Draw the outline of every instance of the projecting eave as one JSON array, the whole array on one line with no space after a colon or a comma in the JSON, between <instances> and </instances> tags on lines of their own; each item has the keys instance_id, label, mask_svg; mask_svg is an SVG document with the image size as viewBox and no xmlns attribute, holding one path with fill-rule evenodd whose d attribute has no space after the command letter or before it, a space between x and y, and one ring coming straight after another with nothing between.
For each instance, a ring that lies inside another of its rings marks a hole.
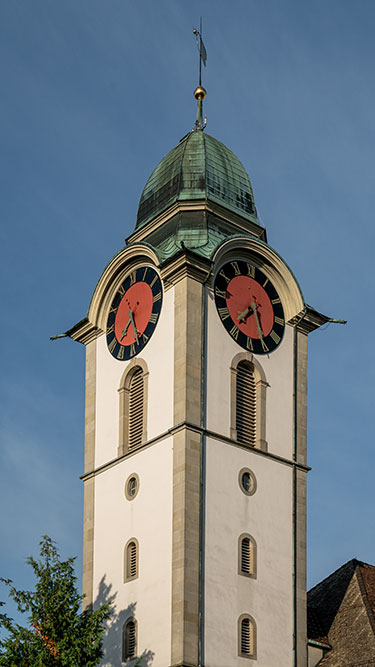
<instances>
[{"instance_id":1,"label":"projecting eave","mask_svg":"<svg viewBox=\"0 0 375 667\"><path fill-rule=\"evenodd\" d=\"M141 261L155 266L159 266L159 258L155 250L148 243L140 243L127 246L117 253L107 265L99 279L93 293L88 310L87 316L67 331L65 335L70 337L79 342L86 344L104 332L106 327L106 319L113 293L117 290L130 270Z\"/></svg>"},{"instance_id":2,"label":"projecting eave","mask_svg":"<svg viewBox=\"0 0 375 667\"><path fill-rule=\"evenodd\" d=\"M303 310L288 322L293 326L295 326L304 333L308 334L329 322L333 319L325 315L316 310L311 306L305 303Z\"/></svg>"},{"instance_id":3,"label":"projecting eave","mask_svg":"<svg viewBox=\"0 0 375 667\"><path fill-rule=\"evenodd\" d=\"M71 338L76 341L85 344L85 345L95 339L102 332L99 328L94 325L89 321L88 317L85 317L72 327L66 331L64 335Z\"/></svg>"}]
</instances>

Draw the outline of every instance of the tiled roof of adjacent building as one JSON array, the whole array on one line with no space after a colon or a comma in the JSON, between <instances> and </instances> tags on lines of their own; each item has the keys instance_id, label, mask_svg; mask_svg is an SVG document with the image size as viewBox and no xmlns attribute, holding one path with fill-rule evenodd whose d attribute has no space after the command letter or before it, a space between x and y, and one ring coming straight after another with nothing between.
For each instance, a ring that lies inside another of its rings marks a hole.
<instances>
[{"instance_id":1,"label":"tiled roof of adjacent building","mask_svg":"<svg viewBox=\"0 0 375 667\"><path fill-rule=\"evenodd\" d=\"M363 601L367 609L371 624L375 632L375 566L363 562L353 558L310 590L307 595L308 621L308 638L316 641L327 642L330 629L353 576L355 572L357 575Z\"/></svg>"}]
</instances>

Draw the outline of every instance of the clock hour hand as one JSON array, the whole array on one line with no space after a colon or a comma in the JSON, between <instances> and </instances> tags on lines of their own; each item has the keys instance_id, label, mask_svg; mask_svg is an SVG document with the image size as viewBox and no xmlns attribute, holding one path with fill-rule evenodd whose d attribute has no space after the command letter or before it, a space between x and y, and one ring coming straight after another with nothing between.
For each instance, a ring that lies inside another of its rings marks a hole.
<instances>
[{"instance_id":1,"label":"clock hour hand","mask_svg":"<svg viewBox=\"0 0 375 667\"><path fill-rule=\"evenodd\" d=\"M122 331L121 334L122 334L121 336L120 343L126 335L128 328L131 323L131 319L130 316L126 325Z\"/></svg>"},{"instance_id":2,"label":"clock hour hand","mask_svg":"<svg viewBox=\"0 0 375 667\"><path fill-rule=\"evenodd\" d=\"M238 311L238 314L237 321L243 321L245 324L245 319L249 313L252 314L253 314L252 312L250 313L250 306L243 311L244 312Z\"/></svg>"}]
</instances>

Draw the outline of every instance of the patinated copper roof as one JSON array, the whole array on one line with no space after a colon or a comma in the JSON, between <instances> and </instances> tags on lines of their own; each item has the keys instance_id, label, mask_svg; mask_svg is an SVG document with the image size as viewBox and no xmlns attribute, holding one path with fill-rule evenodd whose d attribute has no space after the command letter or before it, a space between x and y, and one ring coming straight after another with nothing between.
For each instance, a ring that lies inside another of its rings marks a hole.
<instances>
[{"instance_id":1,"label":"patinated copper roof","mask_svg":"<svg viewBox=\"0 0 375 667\"><path fill-rule=\"evenodd\" d=\"M139 204L136 227L138 229L164 211L176 201L211 200L258 224L253 192L249 177L241 162L224 144L202 131L193 131L186 135L161 161L151 174L144 188Z\"/></svg>"}]
</instances>

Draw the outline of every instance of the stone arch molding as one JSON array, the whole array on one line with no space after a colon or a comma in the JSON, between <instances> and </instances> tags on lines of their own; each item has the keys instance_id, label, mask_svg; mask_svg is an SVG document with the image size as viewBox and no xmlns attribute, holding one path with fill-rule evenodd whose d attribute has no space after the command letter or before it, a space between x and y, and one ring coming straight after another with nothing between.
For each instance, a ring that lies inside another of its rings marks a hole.
<instances>
[{"instance_id":1,"label":"stone arch molding","mask_svg":"<svg viewBox=\"0 0 375 667\"><path fill-rule=\"evenodd\" d=\"M217 249L212 258L214 265L214 272L223 264L234 259L242 259L246 261L250 261L266 274L274 285L282 300L285 316L287 322L297 315L304 311L305 304L301 290L293 274L288 266L276 251L265 243L257 239L253 239L248 237L236 237L223 242Z\"/></svg>"},{"instance_id":2,"label":"stone arch molding","mask_svg":"<svg viewBox=\"0 0 375 667\"><path fill-rule=\"evenodd\" d=\"M108 311L114 295L116 291L127 274L136 266L146 263L158 267L159 265L159 259L156 253L148 246L140 243L125 247L111 260L104 270L95 288L90 304L87 317L91 325L103 331L105 330Z\"/></svg>"},{"instance_id":3,"label":"stone arch molding","mask_svg":"<svg viewBox=\"0 0 375 667\"><path fill-rule=\"evenodd\" d=\"M256 441L255 446L263 451L267 451L268 447L266 436L266 392L269 385L263 368L260 362L256 359L252 353L243 351L236 354L232 361L230 366L231 388L231 419L230 434L232 439L237 440L236 417L237 396L236 383L238 365L242 361L247 361L253 366L255 379L256 393Z\"/></svg>"},{"instance_id":4,"label":"stone arch molding","mask_svg":"<svg viewBox=\"0 0 375 667\"><path fill-rule=\"evenodd\" d=\"M130 386L134 373L140 368L142 372L143 386L142 421L143 426L142 435L142 444L147 441L147 427L148 405L148 382L149 374L148 367L144 359L135 356L127 365L122 375L118 390L119 396L119 434L118 457L126 454L129 450L129 431L130 427L129 416L129 408Z\"/></svg>"}]
</instances>

